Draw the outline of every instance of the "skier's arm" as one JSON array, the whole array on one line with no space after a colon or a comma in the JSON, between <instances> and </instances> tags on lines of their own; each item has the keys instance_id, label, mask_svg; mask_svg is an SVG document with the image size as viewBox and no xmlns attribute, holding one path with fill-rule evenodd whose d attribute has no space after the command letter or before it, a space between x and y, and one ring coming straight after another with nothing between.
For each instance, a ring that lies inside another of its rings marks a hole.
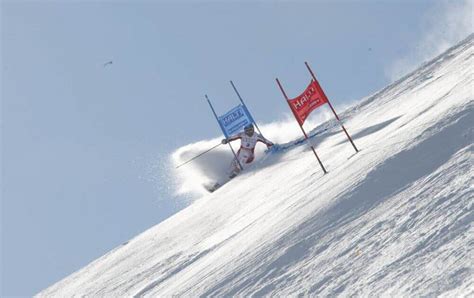
<instances>
[{"instance_id":1,"label":"skier's arm","mask_svg":"<svg viewBox=\"0 0 474 298\"><path fill-rule=\"evenodd\" d=\"M224 139L222 140L222 144L226 144L232 141L239 139L241 139L241 135L239 134L232 136L226 139Z\"/></svg>"},{"instance_id":2,"label":"skier's arm","mask_svg":"<svg viewBox=\"0 0 474 298\"><path fill-rule=\"evenodd\" d=\"M274 145L273 143L265 138L261 135L258 135L258 137L257 141L259 141L263 143L268 147L270 147Z\"/></svg>"}]
</instances>

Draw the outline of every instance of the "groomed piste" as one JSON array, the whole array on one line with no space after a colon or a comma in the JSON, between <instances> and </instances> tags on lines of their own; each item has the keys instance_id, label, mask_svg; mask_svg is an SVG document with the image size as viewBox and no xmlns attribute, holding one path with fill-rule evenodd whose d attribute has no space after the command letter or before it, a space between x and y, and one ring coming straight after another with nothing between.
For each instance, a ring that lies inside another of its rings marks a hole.
<instances>
[{"instance_id":1,"label":"groomed piste","mask_svg":"<svg viewBox=\"0 0 474 298\"><path fill-rule=\"evenodd\" d=\"M340 117L360 150L356 155L334 118L313 119L314 129L309 132L310 139L329 172L324 175L295 123L273 123L260 126L266 137L279 144L279 149L264 154L264 146L257 148L257 161L232 180L211 194L203 191L202 184L222 176L233 157L227 148L219 148L174 174L178 192L191 194L196 200L185 209L113 250L80 270L39 293L39 297L91 296L132 297L267 296L284 297L302 295L335 296L472 296L474 292L472 252L474 247L474 195L473 182L474 99L473 92L474 38L473 34L464 41L402 79L340 112ZM177 165L221 140L220 136L212 140L206 140L180 148L170 158Z\"/></svg>"}]
</instances>

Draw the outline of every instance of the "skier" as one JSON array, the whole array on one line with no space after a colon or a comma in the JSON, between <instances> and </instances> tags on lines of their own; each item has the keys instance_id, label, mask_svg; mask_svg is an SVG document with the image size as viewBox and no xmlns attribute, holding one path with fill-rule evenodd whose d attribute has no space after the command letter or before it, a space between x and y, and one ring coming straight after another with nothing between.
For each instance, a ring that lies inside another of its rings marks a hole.
<instances>
[{"instance_id":1,"label":"skier","mask_svg":"<svg viewBox=\"0 0 474 298\"><path fill-rule=\"evenodd\" d=\"M237 134L226 139L222 139L222 144L226 144L232 141L239 139L241 140L241 144L240 148L237 153L237 158L232 161L230 174L229 177L231 179L235 177L241 171L239 164L247 164L251 163L254 159L254 150L257 142L261 142L265 144L267 148L271 148L274 144L265 138L261 135L255 132L253 124L249 124L244 127L244 131Z\"/></svg>"}]
</instances>

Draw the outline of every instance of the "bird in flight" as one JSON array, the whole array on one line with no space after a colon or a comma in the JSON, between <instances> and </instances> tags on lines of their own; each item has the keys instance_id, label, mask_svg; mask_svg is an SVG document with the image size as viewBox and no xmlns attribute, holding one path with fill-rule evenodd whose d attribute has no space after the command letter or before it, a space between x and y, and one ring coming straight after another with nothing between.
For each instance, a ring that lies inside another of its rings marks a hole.
<instances>
[{"instance_id":1,"label":"bird in flight","mask_svg":"<svg viewBox=\"0 0 474 298\"><path fill-rule=\"evenodd\" d=\"M103 67L109 66L107 65L112 65L113 63L113 61L109 61L105 63L104 62Z\"/></svg>"}]
</instances>

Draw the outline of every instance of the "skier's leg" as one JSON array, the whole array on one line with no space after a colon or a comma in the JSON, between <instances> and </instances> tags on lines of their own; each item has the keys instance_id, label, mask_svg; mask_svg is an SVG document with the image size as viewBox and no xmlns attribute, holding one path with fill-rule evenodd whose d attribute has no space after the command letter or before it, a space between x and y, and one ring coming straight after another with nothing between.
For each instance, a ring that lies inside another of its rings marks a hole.
<instances>
[{"instance_id":1,"label":"skier's leg","mask_svg":"<svg viewBox=\"0 0 474 298\"><path fill-rule=\"evenodd\" d=\"M231 179L238 175L239 171L240 173L240 168L238 164L236 159L235 158L231 164L231 170L230 168L229 178L231 178Z\"/></svg>"},{"instance_id":2,"label":"skier's leg","mask_svg":"<svg viewBox=\"0 0 474 298\"><path fill-rule=\"evenodd\" d=\"M246 164L250 164L254 159L255 156L254 155L252 152L249 152L249 154L246 159L245 162Z\"/></svg>"},{"instance_id":3,"label":"skier's leg","mask_svg":"<svg viewBox=\"0 0 474 298\"><path fill-rule=\"evenodd\" d=\"M236 155L236 158L233 159L230 166L229 174L229 178L231 178L231 179L238 175L238 174L240 171L241 170L240 167L238 160L240 159L241 151L240 149L239 149Z\"/></svg>"},{"instance_id":4,"label":"skier's leg","mask_svg":"<svg viewBox=\"0 0 474 298\"><path fill-rule=\"evenodd\" d=\"M243 149L244 150L239 150L237 154L237 159L234 159L231 166L232 168L229 178L233 178L239 174L241 170L241 165L247 164L253 161L254 157L253 153L252 151Z\"/></svg>"}]
</instances>

